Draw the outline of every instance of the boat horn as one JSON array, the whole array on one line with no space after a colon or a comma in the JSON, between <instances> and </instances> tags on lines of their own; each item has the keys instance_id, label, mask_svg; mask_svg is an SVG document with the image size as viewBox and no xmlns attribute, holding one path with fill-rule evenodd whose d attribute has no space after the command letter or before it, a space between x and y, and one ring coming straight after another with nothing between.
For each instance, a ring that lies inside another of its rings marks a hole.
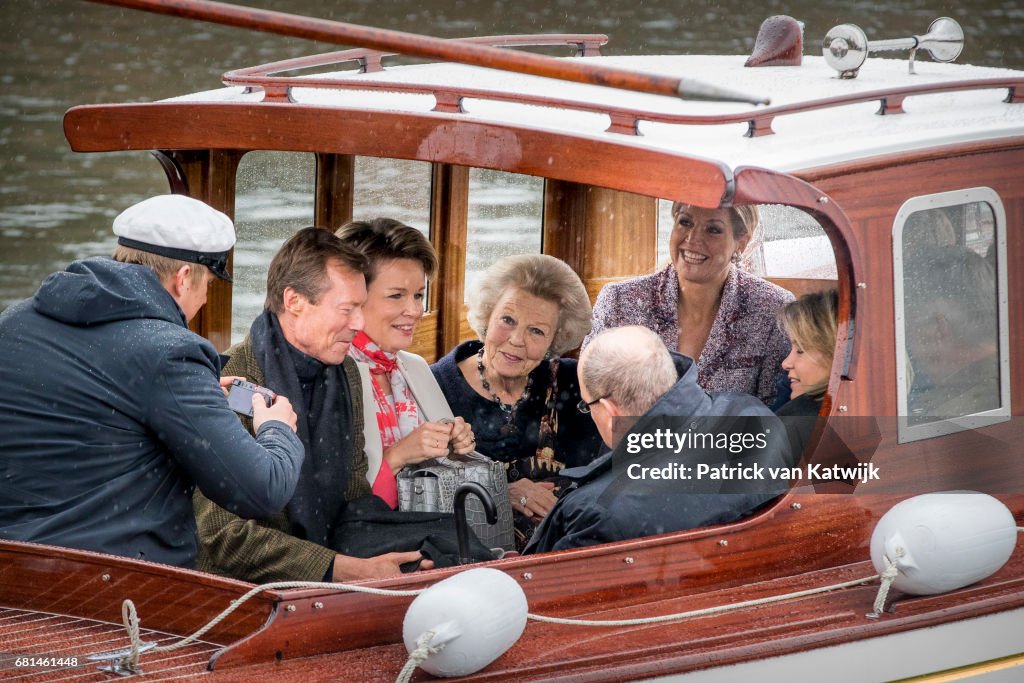
<instances>
[{"instance_id":1,"label":"boat horn","mask_svg":"<svg viewBox=\"0 0 1024 683\"><path fill-rule=\"evenodd\" d=\"M918 48L928 52L932 59L939 62L952 62L960 55L964 42L964 33L959 23L952 18L940 17L932 22L926 34L919 36L869 42L863 30L854 24L844 24L833 27L826 35L821 49L827 64L839 72L839 78L847 79L856 77L869 52L892 50L909 50L909 73L914 74L914 60Z\"/></svg>"}]
</instances>

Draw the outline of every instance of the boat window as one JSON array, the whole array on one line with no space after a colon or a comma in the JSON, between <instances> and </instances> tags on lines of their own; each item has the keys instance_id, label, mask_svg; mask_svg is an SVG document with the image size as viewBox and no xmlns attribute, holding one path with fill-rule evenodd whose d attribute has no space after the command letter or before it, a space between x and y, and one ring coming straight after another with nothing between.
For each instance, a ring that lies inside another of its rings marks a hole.
<instances>
[{"instance_id":1,"label":"boat window","mask_svg":"<svg viewBox=\"0 0 1024 683\"><path fill-rule=\"evenodd\" d=\"M425 233L429 232L431 165L426 162L369 157L356 157L354 175L353 219L358 220L370 220L380 217L386 217L400 221Z\"/></svg>"},{"instance_id":2,"label":"boat window","mask_svg":"<svg viewBox=\"0 0 1024 683\"><path fill-rule=\"evenodd\" d=\"M837 280L837 268L831 242L821 226L813 217L799 209L781 205L759 205L759 211L762 228L762 240L752 256L752 269L755 274L773 278L791 278Z\"/></svg>"},{"instance_id":3,"label":"boat window","mask_svg":"<svg viewBox=\"0 0 1024 683\"><path fill-rule=\"evenodd\" d=\"M657 264L659 269L669 261L668 250L669 236L673 228L674 222L671 212L672 202L664 199L658 199L658 222L656 251L657 255Z\"/></svg>"},{"instance_id":4,"label":"boat window","mask_svg":"<svg viewBox=\"0 0 1024 683\"><path fill-rule=\"evenodd\" d=\"M237 237L233 259L232 318L231 342L243 340L253 320L262 312L265 298L267 269L273 256L287 238L299 229L314 224L315 158L313 154L293 152L249 152L241 159L236 176L235 222Z\"/></svg>"},{"instance_id":5,"label":"boat window","mask_svg":"<svg viewBox=\"0 0 1024 683\"><path fill-rule=\"evenodd\" d=\"M475 168L470 170L465 292L470 292L485 269L498 260L509 255L542 252L543 178Z\"/></svg>"},{"instance_id":6,"label":"boat window","mask_svg":"<svg viewBox=\"0 0 1024 683\"><path fill-rule=\"evenodd\" d=\"M898 213L894 227L894 288L896 301L897 371L901 443L984 426L1009 418L1009 375L1006 271L1005 215L999 198L990 188L975 189L918 197L907 202Z\"/></svg>"}]
</instances>

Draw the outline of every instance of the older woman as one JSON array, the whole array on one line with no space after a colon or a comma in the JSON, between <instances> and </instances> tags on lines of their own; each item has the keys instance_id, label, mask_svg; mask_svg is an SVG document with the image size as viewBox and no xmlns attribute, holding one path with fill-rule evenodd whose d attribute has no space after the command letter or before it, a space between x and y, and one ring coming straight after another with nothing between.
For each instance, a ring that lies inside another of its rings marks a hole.
<instances>
[{"instance_id":1,"label":"older woman","mask_svg":"<svg viewBox=\"0 0 1024 683\"><path fill-rule=\"evenodd\" d=\"M643 325L658 333L670 350L678 351L697 360L699 384L707 391L737 391L756 395L770 406L776 393L776 378L780 362L788 353L788 342L775 323L778 308L794 298L789 292L738 267L749 245L756 242L759 215L755 206L708 209L677 203L672 208L674 224L669 243L670 264L658 273L607 285L602 290L595 305L593 330L585 343L602 329L627 325Z\"/></svg>"},{"instance_id":2,"label":"older woman","mask_svg":"<svg viewBox=\"0 0 1024 683\"><path fill-rule=\"evenodd\" d=\"M564 468L587 464L596 454L601 442L591 419L577 410L580 398L575 359L559 359L559 355L578 346L590 327L591 307L583 283L567 264L551 256L534 254L506 257L490 267L470 296L468 320L480 339L461 344L431 368L452 409L474 425L480 452L506 464L512 505L516 513L517 546L523 547L534 526L546 515L556 501L553 482L545 481Z\"/></svg>"},{"instance_id":3,"label":"older woman","mask_svg":"<svg viewBox=\"0 0 1024 683\"><path fill-rule=\"evenodd\" d=\"M379 218L369 222L352 222L337 230L337 236L368 258L367 299L364 309L365 327L353 340L349 353L360 369L363 391L365 448L368 461L368 477L374 493L394 508L399 504L395 475L404 467L448 454L450 448L459 454L473 451L475 442L471 426L459 417L455 419L424 359L405 351L413 342L416 325L425 312L423 306L426 282L437 269L437 257L431 244L420 231L391 219Z\"/></svg>"}]
</instances>

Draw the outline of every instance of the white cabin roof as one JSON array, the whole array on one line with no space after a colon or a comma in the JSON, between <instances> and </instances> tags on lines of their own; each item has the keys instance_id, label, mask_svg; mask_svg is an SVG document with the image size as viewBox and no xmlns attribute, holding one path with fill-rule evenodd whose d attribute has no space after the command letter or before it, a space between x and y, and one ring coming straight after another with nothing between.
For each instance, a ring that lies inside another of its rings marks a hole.
<instances>
[{"instance_id":1,"label":"white cabin roof","mask_svg":"<svg viewBox=\"0 0 1024 683\"><path fill-rule=\"evenodd\" d=\"M665 150L720 161L730 166L751 165L790 172L859 159L975 141L1024 136L1024 104L1006 104L1007 87L908 96L903 104L906 113L880 116L876 100L778 116L771 125L776 134L746 138L746 123L705 125L640 122L638 136L606 132L611 118L606 114L467 97L463 103L465 114L435 114L528 126ZM771 107L866 93L879 90L984 79L1024 79L1023 71L917 60L915 76L908 73L907 59L867 59L856 79L840 79L821 57L804 57L801 67L744 67L745 56L686 56L580 57L588 64L616 66L642 72L686 77L738 91L771 98ZM368 75L349 70L314 75L318 78L429 85L544 96L662 113L712 116L753 113L765 108L741 103L689 101L456 64L447 63L392 67ZM292 78L291 98L299 104L428 113L435 106L433 95L369 90L300 88L302 77ZM239 86L183 96L170 101L260 101L262 92L245 93Z\"/></svg>"}]
</instances>

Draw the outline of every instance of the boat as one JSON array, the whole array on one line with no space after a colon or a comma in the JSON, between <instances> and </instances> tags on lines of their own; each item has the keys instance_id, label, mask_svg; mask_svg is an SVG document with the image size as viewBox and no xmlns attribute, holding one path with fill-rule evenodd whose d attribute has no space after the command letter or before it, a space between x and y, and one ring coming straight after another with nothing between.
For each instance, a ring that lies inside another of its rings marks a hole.
<instances>
[{"instance_id":1,"label":"boat","mask_svg":"<svg viewBox=\"0 0 1024 683\"><path fill-rule=\"evenodd\" d=\"M672 200L708 207L757 204L769 226L757 267L764 276L797 294L837 287L841 316L834 364L810 456L827 459L838 444L882 473L839 494L804 480L760 511L735 523L540 555L507 557L484 565L515 580L534 615L614 623L593 625L530 622L514 646L464 681L790 680L795 681L958 680L1011 681L1024 677L1024 543L981 579L937 594L918 595L895 588L872 610L886 576L872 561L872 539L881 520L898 505L940 492L963 489L988 494L1008 511L1014 536L1024 521L1024 164L1024 71L953 64L963 40L955 21L940 18L920 36L870 40L852 23L832 29L819 56L792 23L780 20L791 42L752 55L601 57L602 35L502 36L446 41L195 0L103 0L113 4L358 47L227 72L221 88L155 102L75 106L63 118L66 138L77 153L153 153L174 192L191 195L233 216L239 163L249 152L300 153L315 158L315 223L334 230L352 217L358 159L413 160L429 166L429 234L442 262L413 350L431 360L473 335L465 320L464 292L472 285L466 263L481 258L468 233L473 168L529 176L542 181L540 249L571 264L594 296L608 283L656 269L660 211ZM462 568L441 569L359 584L395 595L314 586L254 591L250 584L203 573L84 551L0 541L0 664L18 680L110 680L115 673L155 680L198 677L213 681L393 680L410 658L402 634L410 594L464 573ZM914 216L947 216L956 243L994 265L998 388L983 410L937 420L912 410L904 268L918 239ZM232 285L217 281L193 327L222 350L230 344ZM572 58L523 52L533 46L574 50ZM394 53L433 60L423 64L389 66ZM232 612L193 641L182 641L230 607ZM651 618L706 609L708 613L659 621ZM873 52L896 49L911 51L885 60ZM88 656L124 649L100 662Z\"/></svg>"}]
</instances>

